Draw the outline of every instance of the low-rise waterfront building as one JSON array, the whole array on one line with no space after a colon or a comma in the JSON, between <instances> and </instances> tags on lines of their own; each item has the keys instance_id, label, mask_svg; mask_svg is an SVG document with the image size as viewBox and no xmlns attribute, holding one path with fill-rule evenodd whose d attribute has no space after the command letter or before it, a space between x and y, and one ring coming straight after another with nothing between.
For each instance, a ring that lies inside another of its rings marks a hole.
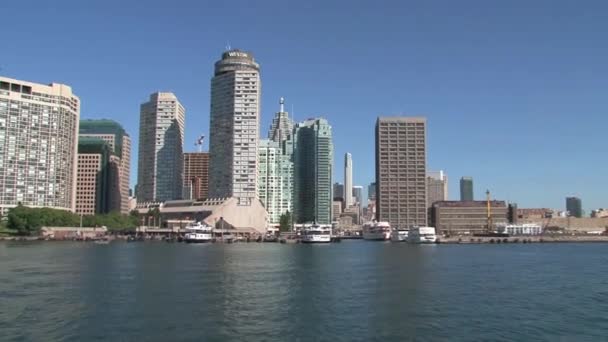
<instances>
[{"instance_id":1,"label":"low-rise waterfront building","mask_svg":"<svg viewBox=\"0 0 608 342\"><path fill-rule=\"evenodd\" d=\"M498 225L497 230L498 232L505 233L511 235L538 235L542 234L542 228L539 224L529 223L524 224L509 224L502 226Z\"/></svg>"},{"instance_id":2,"label":"low-rise waterfront building","mask_svg":"<svg viewBox=\"0 0 608 342\"><path fill-rule=\"evenodd\" d=\"M449 235L472 234L483 233L487 231L488 227L487 201L440 201L434 203L431 212L432 223L439 233ZM498 226L508 224L508 210L505 201L498 201L494 200L490 202L491 231Z\"/></svg>"}]
</instances>

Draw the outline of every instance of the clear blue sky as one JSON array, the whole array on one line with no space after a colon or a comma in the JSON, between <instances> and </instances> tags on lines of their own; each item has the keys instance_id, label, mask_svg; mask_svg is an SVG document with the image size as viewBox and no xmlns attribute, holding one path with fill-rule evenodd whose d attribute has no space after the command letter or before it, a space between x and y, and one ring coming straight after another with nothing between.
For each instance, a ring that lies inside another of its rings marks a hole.
<instances>
[{"instance_id":1,"label":"clear blue sky","mask_svg":"<svg viewBox=\"0 0 608 342\"><path fill-rule=\"evenodd\" d=\"M606 178L608 167L606 130L608 126L608 1L329 1L91 1L58 1L1 1L2 33L0 52L0 75L44 83L57 82L68 83L82 100L82 118L112 118L123 124L133 138L133 185L136 173L139 106L154 91L173 91L186 107L186 149L192 149L197 134L208 135L210 81L213 65L227 45L252 51L262 67L262 133L264 137L281 95L287 99L287 109L294 108L296 120L322 114L333 126L336 157L334 179L343 180L343 153L353 153L355 184L366 185L374 179L374 126L377 115L422 115L428 118L428 168L445 170L450 178L450 198L458 198L458 179L464 175L475 177L475 196L480 198L489 187L496 198L518 202L519 206L564 208L566 195L580 195L586 210L608 205Z\"/></svg>"}]
</instances>

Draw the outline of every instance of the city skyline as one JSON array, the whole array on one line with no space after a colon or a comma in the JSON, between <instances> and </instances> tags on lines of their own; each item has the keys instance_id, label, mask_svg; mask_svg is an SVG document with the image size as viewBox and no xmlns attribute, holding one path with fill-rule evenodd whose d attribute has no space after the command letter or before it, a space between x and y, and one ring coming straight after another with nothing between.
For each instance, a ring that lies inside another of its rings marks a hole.
<instances>
[{"instance_id":1,"label":"city skyline","mask_svg":"<svg viewBox=\"0 0 608 342\"><path fill-rule=\"evenodd\" d=\"M601 128L606 121L598 83L606 69L599 61L605 59L607 53L590 40L559 39L564 35L596 36L607 23L574 18L569 31L565 32L551 14L567 15L572 8L557 3L550 13L543 14L536 9L517 6L498 9L479 3L477 10L493 20L478 24L484 29L472 30L464 24L471 16L464 8L450 7L455 13L461 13L463 18L449 17L453 26L464 26L454 43L440 35L450 32L447 27L431 25L447 18L445 11L430 5L418 5L405 12L404 5L395 5L394 12L419 17L420 38L405 35L406 45L416 47L416 54L407 56L405 62L387 74L413 77L410 83L400 85L388 76L379 76L389 68L380 64L373 75L365 71L355 77L361 80L383 77L381 83L354 82L347 72L392 52L399 54L405 50L386 43L409 29L395 27L396 19L390 16L383 23L375 20L388 13L356 3L353 10L357 12L369 11L371 32L356 39L352 45L346 41L331 47L314 38L321 32L313 31L298 37L293 29L277 36L266 14L253 20L250 33L256 40L235 40L243 26L236 24L192 50L187 42L208 27L216 27L221 20L206 15L202 21L183 10L183 25L170 32L186 35L183 39L168 42L172 50L144 60L141 48L161 31L138 18L133 19L146 28L121 38L120 27L134 22L118 18L116 31L101 30L105 9L88 12L65 7L66 16L78 11L78 19L91 24L82 32L73 32L73 26L53 21L53 25L46 25L61 42L70 37L88 37L100 42L84 52L78 45L68 47L61 60L51 56L64 44L48 45L51 59L41 61L28 52L43 43L40 37L27 36L30 47L9 36L9 43L22 51L19 56L8 54L2 62L2 75L43 83L59 82L69 84L83 100L82 118L109 118L119 121L131 134L137 151L137 104L143 96L157 90L174 91L190 113L186 133L186 143L208 128L209 113L208 84L211 74L209 66L229 40L234 46L254 51L265 68L261 126L268 127L273 109L267 104L284 95L294 107L296 121L321 113L332 122L337 157L350 150L358 165L353 184L367 184L373 180L373 168L368 166L373 163L373 122L380 113L400 113L427 116L429 126L429 169L443 169L456 179L468 174L475 179L475 198L482 198L486 188L490 189L494 197L517 203L521 207L564 208L563 198L572 194L582 198L585 211L606 205L603 193L590 185L600 181L606 164L593 156L601 152ZM510 25L500 11L517 15L534 35L528 39L554 42L549 46L528 44L526 38L508 29ZM498 137L501 148L521 151L520 159L514 161L488 154L484 142ZM361 32L352 20L344 19L336 34L345 39ZM325 5L329 17L316 15L305 8L302 12L317 18L325 29L334 29L329 18L336 15L339 9ZM543 139L548 132L577 139L582 152L572 153L574 146L556 139ZM106 95L99 90L118 80L129 86L130 91ZM331 84L332 78L355 84L346 92L320 85ZM302 43L292 51L285 51L283 42L291 40L295 38ZM496 35L501 38L486 45L472 44L484 37ZM343 164L334 159L334 179L340 179ZM456 49L449 61L439 53L448 46ZM338 57L357 51L354 45L366 47L347 61ZM152 19L162 14L156 8L143 9ZM160 59L172 67L163 71L154 67ZM15 12L25 4L11 3L2 5ZM458 182L450 182L449 194L458 194ZM92 68L92 62L101 57L108 63ZM9 25L18 23L22 16L6 18ZM299 14L289 19L301 24L305 16ZM472 121L469 134L462 134L465 123ZM135 185L136 166L133 162L131 188ZM382 32L389 34L376 42L371 38ZM409 94L402 100L389 100L396 94ZM497 127L498 117L511 118ZM588 30L588 21L601 29ZM126 6L125 13L135 13L135 8ZM546 164L552 164L552 173L546 174ZM44 25L49 19L41 17L37 24ZM588 162L592 165L583 169L576 166ZM299 68L302 61L310 62L310 66ZM568 49L577 50L574 61ZM422 15L425 9L438 16ZM316 50L308 41L321 44ZM526 122L530 125L513 126L517 122ZM518 134L512 135L500 134L508 130ZM568 120L575 114L582 120ZM273 8L284 15L286 10ZM504 53L493 54L492 48ZM237 19L246 14L236 13Z\"/></svg>"}]
</instances>

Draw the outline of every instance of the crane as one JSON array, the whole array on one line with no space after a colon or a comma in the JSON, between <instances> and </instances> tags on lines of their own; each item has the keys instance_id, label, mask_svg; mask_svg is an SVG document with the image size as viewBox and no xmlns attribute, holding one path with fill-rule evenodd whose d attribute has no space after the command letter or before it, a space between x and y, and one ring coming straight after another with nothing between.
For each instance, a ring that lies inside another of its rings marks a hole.
<instances>
[{"instance_id":1,"label":"crane","mask_svg":"<svg viewBox=\"0 0 608 342\"><path fill-rule=\"evenodd\" d=\"M492 226L491 205L491 200L490 191L488 190L486 191L487 209L487 233L489 234L493 233Z\"/></svg>"},{"instance_id":2,"label":"crane","mask_svg":"<svg viewBox=\"0 0 608 342\"><path fill-rule=\"evenodd\" d=\"M196 140L194 145L197 146L198 150L198 152L202 152L202 148L205 136L203 135L202 135Z\"/></svg>"}]
</instances>

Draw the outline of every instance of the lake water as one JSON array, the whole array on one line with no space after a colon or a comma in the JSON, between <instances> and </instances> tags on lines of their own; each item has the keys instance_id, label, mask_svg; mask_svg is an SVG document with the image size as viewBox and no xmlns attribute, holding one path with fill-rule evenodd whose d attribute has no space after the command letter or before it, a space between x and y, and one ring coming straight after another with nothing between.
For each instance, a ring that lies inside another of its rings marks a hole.
<instances>
[{"instance_id":1,"label":"lake water","mask_svg":"<svg viewBox=\"0 0 608 342\"><path fill-rule=\"evenodd\" d=\"M71 242L0 243L0 340L45 341L139 340L144 341L372 341L525 341L598 341L608 339L608 244L416 245L360 241L346 241L339 244L323 245L291 245L250 243L193 245L156 242L136 243L115 242L108 245Z\"/></svg>"}]
</instances>

